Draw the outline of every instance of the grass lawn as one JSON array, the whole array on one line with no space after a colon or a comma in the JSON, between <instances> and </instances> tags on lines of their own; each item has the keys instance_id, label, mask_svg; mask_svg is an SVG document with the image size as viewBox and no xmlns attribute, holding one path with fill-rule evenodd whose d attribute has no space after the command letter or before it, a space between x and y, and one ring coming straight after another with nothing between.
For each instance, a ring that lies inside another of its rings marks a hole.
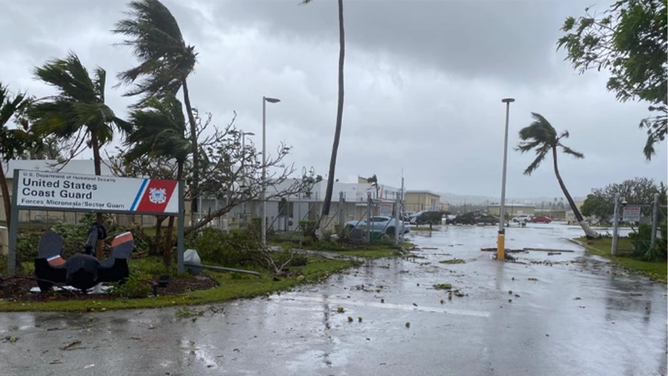
<instances>
[{"instance_id":1,"label":"grass lawn","mask_svg":"<svg viewBox=\"0 0 668 376\"><path fill-rule=\"evenodd\" d=\"M218 280L221 286L210 289L195 291L176 295L162 296L136 299L92 300L76 300L41 302L22 302L0 301L0 311L94 311L120 309L158 308L173 306L197 305L222 302L233 299L242 298L249 298L278 291L287 290L300 284L317 282L328 277L333 273L359 264L353 261L343 260L333 260L317 257L310 257L307 266L299 267L303 274L299 276L281 279L275 281L271 273L264 271L262 278L246 274L205 272ZM135 259L134 266L144 271L152 271L159 272L164 269L158 258Z\"/></svg>"},{"instance_id":2,"label":"grass lawn","mask_svg":"<svg viewBox=\"0 0 668 376\"><path fill-rule=\"evenodd\" d=\"M584 237L575 239L583 243L583 244L588 251L594 254L608 258L614 263L623 267L635 270L650 277L651 279L659 282L666 283L668 279L668 265L666 261L648 262L630 255L633 250L633 245L631 241L628 237L622 237L618 238L617 256L610 255L612 239L607 237L594 240L589 240Z\"/></svg>"}]
</instances>

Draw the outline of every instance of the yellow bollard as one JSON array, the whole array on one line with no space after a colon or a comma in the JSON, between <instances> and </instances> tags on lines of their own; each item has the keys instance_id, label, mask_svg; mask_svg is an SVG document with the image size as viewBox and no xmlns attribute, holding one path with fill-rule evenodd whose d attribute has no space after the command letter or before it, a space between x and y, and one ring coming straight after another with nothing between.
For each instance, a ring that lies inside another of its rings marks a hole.
<instances>
[{"instance_id":1,"label":"yellow bollard","mask_svg":"<svg viewBox=\"0 0 668 376\"><path fill-rule=\"evenodd\" d=\"M505 258L505 234L501 233L498 234L497 245L497 259L500 260L504 260Z\"/></svg>"}]
</instances>

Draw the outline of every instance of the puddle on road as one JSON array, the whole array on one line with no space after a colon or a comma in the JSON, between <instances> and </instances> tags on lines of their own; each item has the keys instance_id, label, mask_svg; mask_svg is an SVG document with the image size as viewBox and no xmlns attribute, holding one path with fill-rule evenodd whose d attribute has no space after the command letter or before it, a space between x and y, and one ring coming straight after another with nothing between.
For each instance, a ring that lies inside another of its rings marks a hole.
<instances>
[{"instance_id":1,"label":"puddle on road","mask_svg":"<svg viewBox=\"0 0 668 376\"><path fill-rule=\"evenodd\" d=\"M338 299L314 297L308 297L300 296L298 297L285 297L275 298L271 300L275 302L288 301L295 301L319 303L320 304L326 303L343 306L360 306L377 308L402 310L409 311L416 311L442 313L486 318L490 316L490 312L448 308L423 306L421 305L417 307L413 305L403 304L382 303L372 302L357 302L344 299Z\"/></svg>"}]
</instances>

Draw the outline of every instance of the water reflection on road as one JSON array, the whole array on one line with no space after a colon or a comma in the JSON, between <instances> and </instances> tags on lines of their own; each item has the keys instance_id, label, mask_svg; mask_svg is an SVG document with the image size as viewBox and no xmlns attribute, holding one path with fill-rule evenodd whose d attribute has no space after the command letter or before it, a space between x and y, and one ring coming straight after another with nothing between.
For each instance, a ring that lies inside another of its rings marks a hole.
<instances>
[{"instance_id":1,"label":"water reflection on road","mask_svg":"<svg viewBox=\"0 0 668 376\"><path fill-rule=\"evenodd\" d=\"M565 252L548 256L547 252L516 253L517 263L502 263L492 259L493 252L481 252L481 248L495 247L496 227L447 227L431 233L411 233L410 239L421 247L411 259L380 259L335 276L322 283L270 296L200 308L206 312L195 320L175 316L176 309L130 311L89 314L8 313L0 315L0 326L3 336L19 336L18 342L0 344L0 369L9 374L48 375L52 374L139 375L240 375L447 375L666 375L666 286L614 268L599 258L589 256L581 247L566 240L582 234L578 227L549 224L507 229L507 247L515 250L527 247L560 249ZM434 289L438 283L449 283L464 296L450 296L447 291ZM80 350L64 351L57 348L80 339ZM445 264L438 262L457 258L467 261L462 264Z\"/></svg>"}]
</instances>

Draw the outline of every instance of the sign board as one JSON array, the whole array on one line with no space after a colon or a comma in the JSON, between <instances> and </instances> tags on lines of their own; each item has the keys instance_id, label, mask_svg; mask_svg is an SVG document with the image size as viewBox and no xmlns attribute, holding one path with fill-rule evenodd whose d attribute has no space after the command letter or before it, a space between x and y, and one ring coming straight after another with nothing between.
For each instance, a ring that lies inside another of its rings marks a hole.
<instances>
[{"instance_id":1,"label":"sign board","mask_svg":"<svg viewBox=\"0 0 668 376\"><path fill-rule=\"evenodd\" d=\"M380 206L379 215L382 216L392 216L393 214L393 204L389 204L383 203L378 206Z\"/></svg>"},{"instance_id":2,"label":"sign board","mask_svg":"<svg viewBox=\"0 0 668 376\"><path fill-rule=\"evenodd\" d=\"M638 222L640 221L641 213L641 208L637 206L625 206L623 209L623 216L622 221L629 222Z\"/></svg>"},{"instance_id":3,"label":"sign board","mask_svg":"<svg viewBox=\"0 0 668 376\"><path fill-rule=\"evenodd\" d=\"M14 181L16 194L15 200L17 207L21 207L69 210L86 210L108 212L143 213L161 213L174 215L179 213L178 181L130 178L39 171L21 170L18 173L18 181Z\"/></svg>"}]
</instances>

